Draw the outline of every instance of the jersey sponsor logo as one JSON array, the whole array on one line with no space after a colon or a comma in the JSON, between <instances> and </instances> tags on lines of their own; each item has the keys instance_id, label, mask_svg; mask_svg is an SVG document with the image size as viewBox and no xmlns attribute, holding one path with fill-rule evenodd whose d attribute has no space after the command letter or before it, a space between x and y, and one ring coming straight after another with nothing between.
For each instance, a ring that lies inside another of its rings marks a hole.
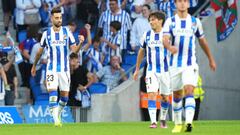
<instances>
[{"instance_id":1,"label":"jersey sponsor logo","mask_svg":"<svg viewBox=\"0 0 240 135\"><path fill-rule=\"evenodd\" d=\"M157 40L149 42L149 45L158 45L163 43L159 40Z\"/></svg>"},{"instance_id":2,"label":"jersey sponsor logo","mask_svg":"<svg viewBox=\"0 0 240 135\"><path fill-rule=\"evenodd\" d=\"M56 40L52 41L51 40L51 45L65 45L66 43L66 41Z\"/></svg>"},{"instance_id":3,"label":"jersey sponsor logo","mask_svg":"<svg viewBox=\"0 0 240 135\"><path fill-rule=\"evenodd\" d=\"M192 36L193 32L193 30L191 29L174 29L173 32L174 35L177 36Z\"/></svg>"}]
</instances>

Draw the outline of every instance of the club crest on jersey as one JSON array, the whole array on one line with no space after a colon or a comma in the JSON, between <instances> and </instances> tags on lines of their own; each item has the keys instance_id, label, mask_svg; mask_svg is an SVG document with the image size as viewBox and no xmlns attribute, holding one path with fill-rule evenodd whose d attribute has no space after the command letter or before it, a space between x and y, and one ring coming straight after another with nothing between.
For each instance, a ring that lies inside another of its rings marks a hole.
<instances>
[{"instance_id":1,"label":"club crest on jersey","mask_svg":"<svg viewBox=\"0 0 240 135\"><path fill-rule=\"evenodd\" d=\"M64 40L68 39L67 38L67 35L66 34L63 36Z\"/></svg>"}]
</instances>

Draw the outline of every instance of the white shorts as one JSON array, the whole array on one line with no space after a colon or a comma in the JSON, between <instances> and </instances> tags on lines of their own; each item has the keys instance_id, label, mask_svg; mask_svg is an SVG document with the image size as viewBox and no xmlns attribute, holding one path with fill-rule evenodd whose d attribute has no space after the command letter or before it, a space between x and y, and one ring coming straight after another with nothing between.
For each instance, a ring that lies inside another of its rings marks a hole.
<instances>
[{"instance_id":1,"label":"white shorts","mask_svg":"<svg viewBox=\"0 0 240 135\"><path fill-rule=\"evenodd\" d=\"M59 86L59 90L62 91L69 91L70 87L70 73L68 72L58 72L46 71L46 84L47 90L57 90Z\"/></svg>"},{"instance_id":2,"label":"white shorts","mask_svg":"<svg viewBox=\"0 0 240 135\"><path fill-rule=\"evenodd\" d=\"M166 95L170 95L171 94L170 85L170 79L169 72L165 72L160 74L152 73L147 72L145 80L146 84L146 88L148 93L151 92L158 92L159 90L160 94Z\"/></svg>"},{"instance_id":3,"label":"white shorts","mask_svg":"<svg viewBox=\"0 0 240 135\"><path fill-rule=\"evenodd\" d=\"M187 85L191 85L196 87L197 85L198 78L199 74L199 70L197 65L195 66L191 66L183 68L177 68L171 69L169 70L171 82L171 87L172 91L175 91L183 89L184 86Z\"/></svg>"}]
</instances>

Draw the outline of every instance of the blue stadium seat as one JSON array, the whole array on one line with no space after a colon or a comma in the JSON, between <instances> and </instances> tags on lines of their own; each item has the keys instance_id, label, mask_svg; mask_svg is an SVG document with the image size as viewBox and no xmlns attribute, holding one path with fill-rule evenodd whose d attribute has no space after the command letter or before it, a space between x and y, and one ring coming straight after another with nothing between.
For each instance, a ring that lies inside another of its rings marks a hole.
<instances>
[{"instance_id":1,"label":"blue stadium seat","mask_svg":"<svg viewBox=\"0 0 240 135\"><path fill-rule=\"evenodd\" d=\"M107 86L105 84L101 83L93 83L89 88L90 95L91 94L102 94L107 92Z\"/></svg>"},{"instance_id":2,"label":"blue stadium seat","mask_svg":"<svg viewBox=\"0 0 240 135\"><path fill-rule=\"evenodd\" d=\"M42 91L40 86L41 85L35 82L35 78L34 77L30 77L30 86L33 93L34 98L36 103L36 101L48 101L49 99L49 94L47 93L42 93Z\"/></svg>"},{"instance_id":3,"label":"blue stadium seat","mask_svg":"<svg viewBox=\"0 0 240 135\"><path fill-rule=\"evenodd\" d=\"M19 31L18 34L18 42L21 43L23 41L27 38L27 31L25 30L21 30L23 31Z\"/></svg>"},{"instance_id":4,"label":"blue stadium seat","mask_svg":"<svg viewBox=\"0 0 240 135\"><path fill-rule=\"evenodd\" d=\"M131 72L127 73L128 71L133 65L129 64L122 64L121 66L125 71L127 74L128 79L129 77L129 73ZM133 69L133 73L135 70L136 69Z\"/></svg>"},{"instance_id":5,"label":"blue stadium seat","mask_svg":"<svg viewBox=\"0 0 240 135\"><path fill-rule=\"evenodd\" d=\"M47 100L39 100L35 101L34 105L49 105L49 101Z\"/></svg>"},{"instance_id":6,"label":"blue stadium seat","mask_svg":"<svg viewBox=\"0 0 240 135\"><path fill-rule=\"evenodd\" d=\"M125 54L127 55L123 56L123 62L124 64L128 64L135 65L137 60L137 54Z\"/></svg>"}]
</instances>

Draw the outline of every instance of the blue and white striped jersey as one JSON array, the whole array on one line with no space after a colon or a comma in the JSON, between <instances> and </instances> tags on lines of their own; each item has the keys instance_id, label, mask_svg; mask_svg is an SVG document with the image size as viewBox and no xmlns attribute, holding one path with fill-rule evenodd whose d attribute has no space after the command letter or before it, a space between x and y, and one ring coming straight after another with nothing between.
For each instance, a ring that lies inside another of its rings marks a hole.
<instances>
[{"instance_id":1,"label":"blue and white striped jersey","mask_svg":"<svg viewBox=\"0 0 240 135\"><path fill-rule=\"evenodd\" d=\"M175 1L169 1L165 2L163 1L159 3L158 6L159 10L165 13L167 18L174 16L174 13L176 9L174 2Z\"/></svg>"},{"instance_id":2,"label":"blue and white striped jersey","mask_svg":"<svg viewBox=\"0 0 240 135\"><path fill-rule=\"evenodd\" d=\"M102 57L102 53L97 50L93 48L89 48L86 55L89 57L89 62L88 60L87 67L88 71L92 72L93 73L98 72L102 67L101 61Z\"/></svg>"},{"instance_id":3,"label":"blue and white striped jersey","mask_svg":"<svg viewBox=\"0 0 240 135\"><path fill-rule=\"evenodd\" d=\"M48 57L47 70L50 71L57 72L61 72L70 71L69 66L69 54L70 50L69 48L70 46L75 44L75 40L72 34L67 27L61 27L60 31L58 33L54 32L53 28L51 27L43 33L40 43L41 47L47 47L48 53Z\"/></svg>"},{"instance_id":4,"label":"blue and white striped jersey","mask_svg":"<svg viewBox=\"0 0 240 135\"><path fill-rule=\"evenodd\" d=\"M163 38L163 32L156 33L152 30L145 32L143 36L140 41L141 48L142 48L146 49L147 63L147 70L148 72L159 73L167 72L168 70L168 64L167 53L168 53L166 48L164 48L162 40Z\"/></svg>"},{"instance_id":5,"label":"blue and white striped jersey","mask_svg":"<svg viewBox=\"0 0 240 135\"><path fill-rule=\"evenodd\" d=\"M123 38L123 41L121 45L120 44L120 49L126 49L127 47L127 31L131 29L132 25L132 23L129 14L125 11L120 9L120 11L115 15L112 14L110 10L107 10L101 14L98 25L99 28L103 28L103 36L106 40L107 39L111 36L110 25L110 23L113 21L119 21L121 24L121 28L120 32Z\"/></svg>"},{"instance_id":6,"label":"blue and white striped jersey","mask_svg":"<svg viewBox=\"0 0 240 135\"><path fill-rule=\"evenodd\" d=\"M202 26L200 20L188 14L187 18L185 19L181 19L176 13L176 15L166 20L163 30L163 34L171 36L172 44L178 48L178 52L175 54L170 56L170 66L173 67L183 67L195 65L197 64L196 60L195 47L195 37L200 38L204 37L204 34Z\"/></svg>"},{"instance_id":7,"label":"blue and white striped jersey","mask_svg":"<svg viewBox=\"0 0 240 135\"><path fill-rule=\"evenodd\" d=\"M111 36L110 41L111 43L117 46L117 49L115 50L108 46L106 46L106 51L108 55L107 54L107 57L109 63L110 61L111 56L118 56L120 58L120 62L122 62L121 54L120 45L122 44L123 40L122 36L119 32L116 34Z\"/></svg>"}]
</instances>

